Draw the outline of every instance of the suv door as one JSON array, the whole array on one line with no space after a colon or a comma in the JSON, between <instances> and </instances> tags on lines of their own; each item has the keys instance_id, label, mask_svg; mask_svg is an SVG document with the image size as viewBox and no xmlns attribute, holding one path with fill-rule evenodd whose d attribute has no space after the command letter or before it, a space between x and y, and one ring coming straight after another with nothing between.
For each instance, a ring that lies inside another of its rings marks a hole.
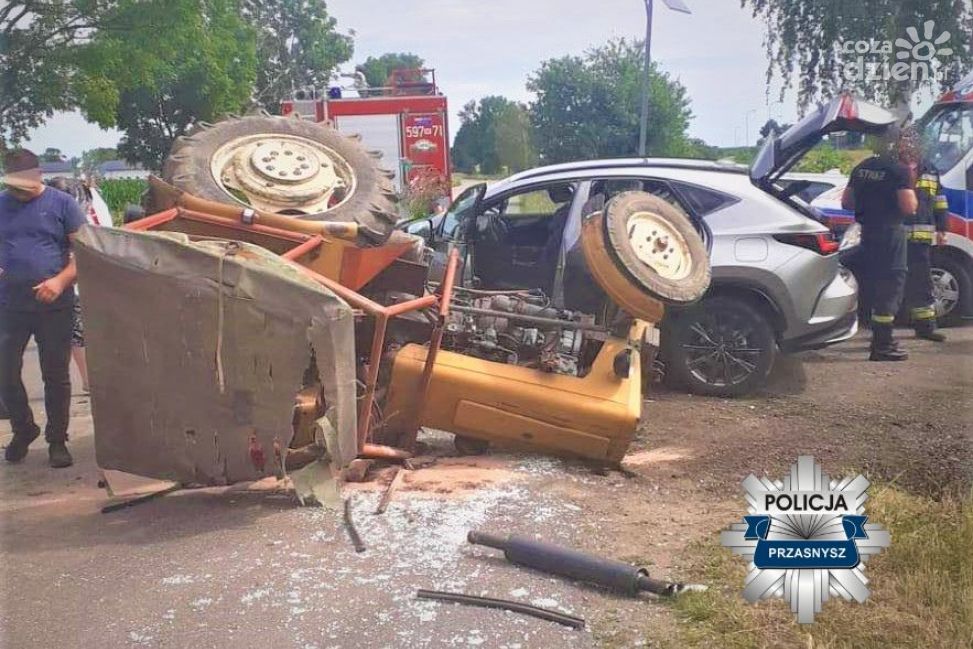
<instances>
[{"instance_id":1,"label":"suv door","mask_svg":"<svg viewBox=\"0 0 973 649\"><path fill-rule=\"evenodd\" d=\"M484 201L477 214L472 253L474 271L484 288L500 289L540 288L550 293L554 278L563 230L577 195L578 182L559 180L517 189Z\"/></svg>"},{"instance_id":2,"label":"suv door","mask_svg":"<svg viewBox=\"0 0 973 649\"><path fill-rule=\"evenodd\" d=\"M486 184L480 183L466 189L455 199L446 212L442 214L417 218L398 224L395 229L423 238L432 252L429 262L429 280L442 281L448 256L454 248L459 250L461 264L465 266L468 244L468 228L475 216L479 203L486 190Z\"/></svg>"}]
</instances>

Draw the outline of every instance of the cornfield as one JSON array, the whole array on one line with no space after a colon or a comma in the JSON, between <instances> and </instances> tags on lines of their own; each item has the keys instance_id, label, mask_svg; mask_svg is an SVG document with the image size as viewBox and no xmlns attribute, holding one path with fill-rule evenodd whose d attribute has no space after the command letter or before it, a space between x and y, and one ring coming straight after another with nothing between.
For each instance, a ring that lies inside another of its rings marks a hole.
<instances>
[{"instance_id":1,"label":"cornfield","mask_svg":"<svg viewBox=\"0 0 973 649\"><path fill-rule=\"evenodd\" d=\"M120 225L125 208L128 204L140 205L142 194L149 188L147 183L144 179L126 178L101 180L98 185L98 189L111 212L114 223Z\"/></svg>"}]
</instances>

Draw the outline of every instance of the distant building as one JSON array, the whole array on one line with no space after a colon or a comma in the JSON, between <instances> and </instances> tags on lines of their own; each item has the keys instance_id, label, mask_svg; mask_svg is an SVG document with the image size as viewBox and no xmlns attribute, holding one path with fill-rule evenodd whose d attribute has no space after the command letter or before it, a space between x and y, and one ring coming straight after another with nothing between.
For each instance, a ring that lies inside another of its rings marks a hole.
<instances>
[{"instance_id":1,"label":"distant building","mask_svg":"<svg viewBox=\"0 0 973 649\"><path fill-rule=\"evenodd\" d=\"M123 160L109 160L98 165L95 169L95 175L102 179L113 179L130 178L147 179L150 174L148 170L144 169L141 164L137 163L133 164Z\"/></svg>"},{"instance_id":2,"label":"distant building","mask_svg":"<svg viewBox=\"0 0 973 649\"><path fill-rule=\"evenodd\" d=\"M40 169L44 181L49 181L57 177L73 178L75 175L75 169L72 163L68 161L58 161L54 162L40 162Z\"/></svg>"}]
</instances>

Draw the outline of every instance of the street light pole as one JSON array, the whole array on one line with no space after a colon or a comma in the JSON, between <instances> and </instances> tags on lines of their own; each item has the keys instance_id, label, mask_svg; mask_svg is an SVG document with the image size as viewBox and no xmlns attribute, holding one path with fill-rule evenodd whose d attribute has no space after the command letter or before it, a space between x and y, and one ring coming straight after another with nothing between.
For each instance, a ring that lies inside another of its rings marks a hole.
<instances>
[{"instance_id":1,"label":"street light pole","mask_svg":"<svg viewBox=\"0 0 973 649\"><path fill-rule=\"evenodd\" d=\"M758 113L756 109L752 109L746 112L746 140L744 144L745 148L750 146L750 115Z\"/></svg>"},{"instance_id":2,"label":"street light pole","mask_svg":"<svg viewBox=\"0 0 973 649\"><path fill-rule=\"evenodd\" d=\"M640 126L639 147L638 146L639 157L646 157L646 149L649 103L650 70L651 56L651 40L653 16L653 0L644 0L646 9L645 55L642 86L642 100ZM688 14L692 13L682 0L663 0L667 7L673 10Z\"/></svg>"},{"instance_id":3,"label":"street light pole","mask_svg":"<svg viewBox=\"0 0 973 649\"><path fill-rule=\"evenodd\" d=\"M645 57L643 75L641 117L640 124L639 157L646 158L646 148L649 102L650 71L651 53L651 40L653 9L653 0L645 0L646 14Z\"/></svg>"}]
</instances>

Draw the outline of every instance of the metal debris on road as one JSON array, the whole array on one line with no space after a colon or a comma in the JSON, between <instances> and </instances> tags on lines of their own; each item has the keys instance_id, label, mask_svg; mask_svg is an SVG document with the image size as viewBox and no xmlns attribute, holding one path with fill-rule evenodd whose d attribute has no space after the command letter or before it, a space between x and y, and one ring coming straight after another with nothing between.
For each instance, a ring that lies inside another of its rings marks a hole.
<instances>
[{"instance_id":1,"label":"metal debris on road","mask_svg":"<svg viewBox=\"0 0 973 649\"><path fill-rule=\"evenodd\" d=\"M704 585L687 585L662 581L650 577L647 570L616 560L604 558L548 543L514 535L506 537L471 530L467 536L470 543L495 548L503 551L507 561L545 572L595 584L633 596L643 591L666 596L675 596L684 592L706 590Z\"/></svg>"},{"instance_id":2,"label":"metal debris on road","mask_svg":"<svg viewBox=\"0 0 973 649\"><path fill-rule=\"evenodd\" d=\"M357 553L365 552L366 548L355 525L352 517L351 498L349 497L344 500L344 522L350 538L354 546Z\"/></svg>"},{"instance_id":3,"label":"metal debris on road","mask_svg":"<svg viewBox=\"0 0 973 649\"><path fill-rule=\"evenodd\" d=\"M404 479L406 471L405 469L397 468L394 476L382 496L374 513L377 515L383 514L387 508L395 491Z\"/></svg>"},{"instance_id":4,"label":"metal debris on road","mask_svg":"<svg viewBox=\"0 0 973 649\"><path fill-rule=\"evenodd\" d=\"M150 501L179 490L183 489L185 485L179 484L175 484L163 489L124 501L107 505L101 508L101 513L104 514L110 513L141 504Z\"/></svg>"},{"instance_id":5,"label":"metal debris on road","mask_svg":"<svg viewBox=\"0 0 973 649\"><path fill-rule=\"evenodd\" d=\"M558 623L579 630L584 628L586 624L584 619L556 611L518 602L459 593L453 593L420 589L417 593L417 598L458 603L467 605L506 610Z\"/></svg>"}]
</instances>

